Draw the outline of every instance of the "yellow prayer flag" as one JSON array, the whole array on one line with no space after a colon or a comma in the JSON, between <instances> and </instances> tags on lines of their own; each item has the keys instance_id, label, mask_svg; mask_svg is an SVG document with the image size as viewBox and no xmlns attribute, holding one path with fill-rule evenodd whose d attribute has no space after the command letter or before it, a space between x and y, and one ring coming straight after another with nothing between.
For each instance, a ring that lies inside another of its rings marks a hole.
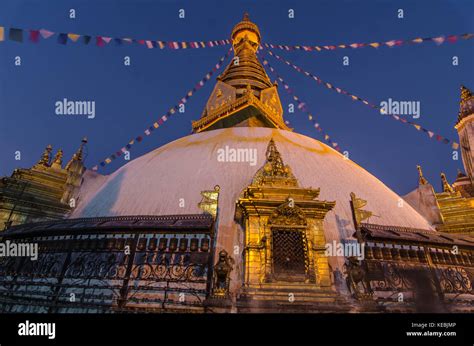
<instances>
[{"instance_id":1,"label":"yellow prayer flag","mask_svg":"<svg viewBox=\"0 0 474 346\"><path fill-rule=\"evenodd\" d=\"M4 41L4 27L0 27L0 41Z\"/></svg>"},{"instance_id":2,"label":"yellow prayer flag","mask_svg":"<svg viewBox=\"0 0 474 346\"><path fill-rule=\"evenodd\" d=\"M412 42L417 43L422 43L423 41L423 39L421 38L416 38L418 39L413 39Z\"/></svg>"},{"instance_id":3,"label":"yellow prayer flag","mask_svg":"<svg viewBox=\"0 0 474 346\"><path fill-rule=\"evenodd\" d=\"M108 158L104 161L108 164L111 162L111 159Z\"/></svg>"},{"instance_id":4,"label":"yellow prayer flag","mask_svg":"<svg viewBox=\"0 0 474 346\"><path fill-rule=\"evenodd\" d=\"M152 125L156 128L160 127L158 126L160 125L156 122Z\"/></svg>"},{"instance_id":5,"label":"yellow prayer flag","mask_svg":"<svg viewBox=\"0 0 474 346\"><path fill-rule=\"evenodd\" d=\"M416 124L413 126L418 130L422 129L421 128L421 126Z\"/></svg>"},{"instance_id":6,"label":"yellow prayer flag","mask_svg":"<svg viewBox=\"0 0 474 346\"><path fill-rule=\"evenodd\" d=\"M79 39L80 35L71 33L68 33L68 38L75 42Z\"/></svg>"},{"instance_id":7,"label":"yellow prayer flag","mask_svg":"<svg viewBox=\"0 0 474 346\"><path fill-rule=\"evenodd\" d=\"M379 43L375 42L374 43L370 43L369 45L375 48L377 48L381 45Z\"/></svg>"},{"instance_id":8,"label":"yellow prayer flag","mask_svg":"<svg viewBox=\"0 0 474 346\"><path fill-rule=\"evenodd\" d=\"M181 42L182 44L182 48L185 49L187 48L187 43L185 42Z\"/></svg>"}]
</instances>

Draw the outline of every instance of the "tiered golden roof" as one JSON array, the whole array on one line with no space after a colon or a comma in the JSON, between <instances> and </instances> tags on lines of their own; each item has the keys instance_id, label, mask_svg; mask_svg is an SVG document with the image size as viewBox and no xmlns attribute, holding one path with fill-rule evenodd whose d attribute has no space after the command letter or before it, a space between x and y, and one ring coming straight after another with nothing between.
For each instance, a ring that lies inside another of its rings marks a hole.
<instances>
[{"instance_id":1,"label":"tiered golden roof","mask_svg":"<svg viewBox=\"0 0 474 346\"><path fill-rule=\"evenodd\" d=\"M246 126L269 127L289 130L282 119L283 111L277 89L277 85L272 83L265 70L259 61L256 55L260 45L261 36L258 26L249 20L248 14L245 14L243 20L234 27L231 36L234 53L234 57L225 70L217 79L216 85L207 103L200 120L193 122L193 128L195 132L235 126Z\"/></svg>"}]
</instances>

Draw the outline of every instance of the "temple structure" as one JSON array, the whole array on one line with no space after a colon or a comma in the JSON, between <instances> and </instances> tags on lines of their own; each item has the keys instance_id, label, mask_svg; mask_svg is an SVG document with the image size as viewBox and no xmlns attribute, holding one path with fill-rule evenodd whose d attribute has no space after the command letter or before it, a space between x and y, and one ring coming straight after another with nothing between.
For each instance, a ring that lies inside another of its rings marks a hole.
<instances>
[{"instance_id":1,"label":"temple structure","mask_svg":"<svg viewBox=\"0 0 474 346\"><path fill-rule=\"evenodd\" d=\"M459 170L456 180L451 185L448 181L445 174L441 172L441 191L437 194L434 188L424 177L420 166L418 166L419 176L419 187L403 198L409 203L429 221L438 231L443 232L474 235L474 119L474 97L468 88L461 86L461 92L460 109L457 122L455 128L457 129L460 141L462 158L466 174Z\"/></svg>"},{"instance_id":2,"label":"temple structure","mask_svg":"<svg viewBox=\"0 0 474 346\"><path fill-rule=\"evenodd\" d=\"M83 148L88 140L84 138L79 148L68 163L63 168L63 152L60 148L52 158L52 148L49 144L44 151L38 163L29 169L16 169L10 177L5 177L0 180L0 222L3 227L9 227L13 225L38 221L62 219L74 208L76 195L82 182L82 176L85 170L83 162Z\"/></svg>"},{"instance_id":3,"label":"temple structure","mask_svg":"<svg viewBox=\"0 0 474 346\"><path fill-rule=\"evenodd\" d=\"M323 143L292 131L285 125L277 84L271 82L256 55L261 39L260 29L246 15L232 30L231 37L235 56L219 77L200 118L192 123L193 134L171 142L126 164L110 175L102 175L84 168L81 147L67 166L62 169L60 152L51 162L51 149L47 148L39 163L30 169L15 171L11 178L4 178L0 192L0 210L7 229L0 233L1 242L39 244L38 261L23 257L0 257L0 310L7 312L311 312L404 312L423 311L460 312L473 311L474 239L472 235L473 119L470 94L463 90L462 111L457 127L460 134L466 172L451 185L443 177L443 192L436 193L420 172L419 188L406 198L408 203L369 172Z\"/></svg>"}]
</instances>

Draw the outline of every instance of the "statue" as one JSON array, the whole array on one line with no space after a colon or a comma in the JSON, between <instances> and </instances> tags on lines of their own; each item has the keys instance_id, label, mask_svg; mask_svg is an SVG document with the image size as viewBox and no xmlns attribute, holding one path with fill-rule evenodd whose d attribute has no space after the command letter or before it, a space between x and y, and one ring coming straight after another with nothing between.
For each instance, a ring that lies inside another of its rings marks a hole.
<instances>
[{"instance_id":1,"label":"statue","mask_svg":"<svg viewBox=\"0 0 474 346\"><path fill-rule=\"evenodd\" d=\"M214 273L212 295L215 298L229 298L229 293L230 273L233 269L232 265L234 262L232 258L228 256L228 252L222 249L219 253L219 258L214 268Z\"/></svg>"},{"instance_id":2,"label":"statue","mask_svg":"<svg viewBox=\"0 0 474 346\"><path fill-rule=\"evenodd\" d=\"M355 299L360 300L364 300L371 299L373 292L367 279L366 271L362 266L359 260L356 257L352 256L347 258L348 264L347 262L344 266L346 270L346 283L349 291Z\"/></svg>"}]
</instances>

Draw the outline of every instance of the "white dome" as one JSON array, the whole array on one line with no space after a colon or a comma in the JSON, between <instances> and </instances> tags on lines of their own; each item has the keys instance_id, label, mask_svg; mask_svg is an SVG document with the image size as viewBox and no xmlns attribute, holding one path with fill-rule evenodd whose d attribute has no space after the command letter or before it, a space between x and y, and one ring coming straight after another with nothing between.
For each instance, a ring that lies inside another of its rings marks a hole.
<instances>
[{"instance_id":1,"label":"white dome","mask_svg":"<svg viewBox=\"0 0 474 346\"><path fill-rule=\"evenodd\" d=\"M400 197L374 176L333 149L316 140L297 133L276 129L248 127L234 127L195 134L176 140L130 162L109 176L104 176L88 171L81 189L77 207L72 214L72 218L104 216L185 214L203 213L198 207L202 190L212 190L215 185L220 185L219 208L219 229L217 246L232 250L234 246L241 243L242 230L234 221L235 203L243 189L249 185L256 172L265 163L265 153L269 140L273 138L285 164L290 166L301 187L320 188L320 200L336 201L336 207L325 217L324 226L327 241L352 237L354 230L349 200L351 191L368 202L366 208L378 216L368 220L373 223L425 229L432 229L428 222L407 203L399 206ZM218 162L218 150L226 147L233 148L255 148L257 152L257 164L252 166L247 162ZM184 207L179 206L184 200Z\"/></svg>"}]
</instances>

